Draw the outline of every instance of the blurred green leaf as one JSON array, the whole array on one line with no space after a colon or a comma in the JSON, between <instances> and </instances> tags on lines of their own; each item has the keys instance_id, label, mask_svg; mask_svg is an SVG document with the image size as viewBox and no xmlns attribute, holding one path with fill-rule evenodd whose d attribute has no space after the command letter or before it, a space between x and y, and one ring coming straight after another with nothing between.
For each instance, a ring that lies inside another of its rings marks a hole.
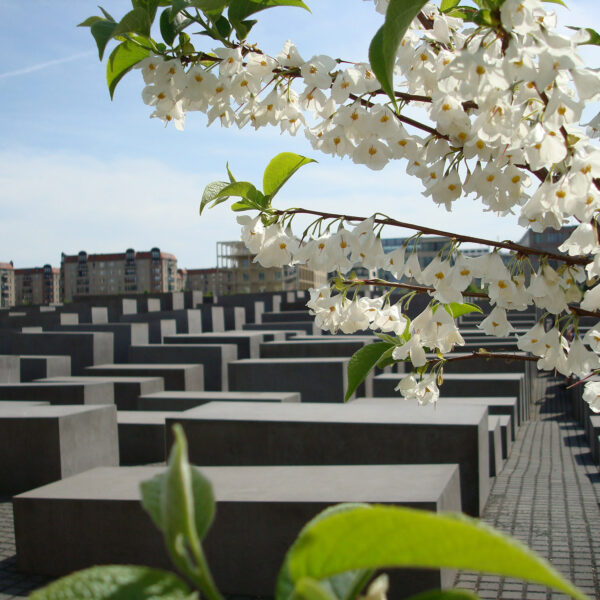
<instances>
[{"instance_id":1,"label":"blurred green leaf","mask_svg":"<svg viewBox=\"0 0 600 600\"><path fill-rule=\"evenodd\" d=\"M590 37L586 42L582 42L577 45L596 45L600 46L600 34L592 28L583 28L588 32ZM568 26L569 30L570 29L579 31L582 28L572 26Z\"/></svg>"},{"instance_id":2,"label":"blurred green leaf","mask_svg":"<svg viewBox=\"0 0 600 600\"><path fill-rule=\"evenodd\" d=\"M480 600L478 596L470 591L457 589L451 589L447 590L431 590L408 598L405 600Z\"/></svg>"},{"instance_id":3,"label":"blurred green leaf","mask_svg":"<svg viewBox=\"0 0 600 600\"><path fill-rule=\"evenodd\" d=\"M297 7L302 8L310 12L308 6L301 0L234 0L229 7L228 14L230 21L242 21L251 15L263 10L279 6Z\"/></svg>"},{"instance_id":4,"label":"blurred green leaf","mask_svg":"<svg viewBox=\"0 0 600 600\"><path fill-rule=\"evenodd\" d=\"M185 600L192 600L191 592L186 583L173 574L165 571L139 566L108 565L93 567L79 571L57 580L29 595L29 600L109 600Z\"/></svg>"},{"instance_id":5,"label":"blurred green leaf","mask_svg":"<svg viewBox=\"0 0 600 600\"><path fill-rule=\"evenodd\" d=\"M129 41L127 41L118 45L113 51L109 57L107 64L107 82L111 99L113 98L115 89L121 78L136 65L149 55L149 50L143 48Z\"/></svg>"},{"instance_id":6,"label":"blurred green leaf","mask_svg":"<svg viewBox=\"0 0 600 600\"><path fill-rule=\"evenodd\" d=\"M442 514L399 507L373 506L356 508L332 515L303 530L293 546L289 556L289 573L294 583L306 577L319 580L350 569L390 567L449 568L478 571L525 580L553 588L580 600L587 600L586 596L566 580L548 563L516 540L491 528L482 522L459 514Z\"/></svg>"},{"instance_id":7,"label":"blurred green leaf","mask_svg":"<svg viewBox=\"0 0 600 600\"><path fill-rule=\"evenodd\" d=\"M440 5L440 11L444 13L445 13L454 8L460 3L460 0L442 0L442 1Z\"/></svg>"},{"instance_id":8,"label":"blurred green leaf","mask_svg":"<svg viewBox=\"0 0 600 600\"><path fill-rule=\"evenodd\" d=\"M322 588L332 597L340 600L355 599L374 572L370 569L359 569L357 570L350 570L319 582ZM308 588L304 587L300 590L294 584L289 573L289 557L293 554L296 542L293 543L286 555L278 576L275 593L275 600L291 600L297 593L304 594ZM369 506L365 504L353 503L347 503L331 506L322 511L307 523L303 528L298 539L302 536L302 532L311 528L314 524L331 515L350 510L354 508Z\"/></svg>"},{"instance_id":9,"label":"blurred green leaf","mask_svg":"<svg viewBox=\"0 0 600 600\"><path fill-rule=\"evenodd\" d=\"M79 27L91 27L95 22L105 20L101 17L97 16L91 16L82 22L77 25Z\"/></svg>"}]
</instances>

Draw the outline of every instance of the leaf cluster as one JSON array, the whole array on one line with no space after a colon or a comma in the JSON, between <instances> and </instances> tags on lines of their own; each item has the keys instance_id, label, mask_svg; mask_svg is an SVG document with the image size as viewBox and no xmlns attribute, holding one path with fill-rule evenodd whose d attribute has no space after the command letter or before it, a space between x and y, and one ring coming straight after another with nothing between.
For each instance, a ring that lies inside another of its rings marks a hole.
<instances>
[{"instance_id":1,"label":"leaf cluster","mask_svg":"<svg viewBox=\"0 0 600 600\"><path fill-rule=\"evenodd\" d=\"M89 27L97 46L100 60L102 60L108 43L112 40L120 42L109 56L107 67L107 82L111 98L118 83L126 73L152 53L162 55L166 58L176 58L186 62L201 60L205 54L197 52L186 29L191 25L200 26L200 34L219 41L227 46L234 46L231 37L234 33L240 42L244 41L257 20L247 18L263 10L280 6L297 7L309 10L303 0L131 0L132 8L118 21L103 8L99 7L103 15L89 17L79 24L80 27ZM163 42L157 42L152 36L152 30L159 8L163 8L159 17L159 27Z\"/></svg>"}]
</instances>

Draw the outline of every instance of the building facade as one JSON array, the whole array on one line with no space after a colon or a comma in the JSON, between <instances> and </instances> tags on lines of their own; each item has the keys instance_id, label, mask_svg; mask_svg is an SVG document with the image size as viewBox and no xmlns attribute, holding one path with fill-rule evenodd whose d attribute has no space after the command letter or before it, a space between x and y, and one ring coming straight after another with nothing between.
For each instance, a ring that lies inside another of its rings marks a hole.
<instances>
[{"instance_id":1,"label":"building facade","mask_svg":"<svg viewBox=\"0 0 600 600\"><path fill-rule=\"evenodd\" d=\"M15 305L15 275L12 261L7 263L0 262L0 308L7 308Z\"/></svg>"},{"instance_id":2,"label":"building facade","mask_svg":"<svg viewBox=\"0 0 600 600\"><path fill-rule=\"evenodd\" d=\"M64 301L71 301L74 296L87 295L147 293L177 291L177 260L174 255L162 252L157 247L145 252L136 252L133 248L117 254L87 254L84 250L75 255L62 254L61 265L61 278L63 297Z\"/></svg>"},{"instance_id":3,"label":"building facade","mask_svg":"<svg viewBox=\"0 0 600 600\"><path fill-rule=\"evenodd\" d=\"M15 301L17 305L43 305L56 304L60 302L60 269L51 267L51 265L47 264L42 267L15 269Z\"/></svg>"}]
</instances>

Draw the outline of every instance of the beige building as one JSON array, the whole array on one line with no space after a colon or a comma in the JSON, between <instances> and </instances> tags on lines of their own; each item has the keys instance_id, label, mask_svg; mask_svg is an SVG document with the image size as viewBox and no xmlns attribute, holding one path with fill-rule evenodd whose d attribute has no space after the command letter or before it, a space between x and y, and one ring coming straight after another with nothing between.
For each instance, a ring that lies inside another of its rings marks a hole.
<instances>
[{"instance_id":1,"label":"beige building","mask_svg":"<svg viewBox=\"0 0 600 600\"><path fill-rule=\"evenodd\" d=\"M147 252L136 252L132 248L118 254L88 254L82 250L78 255L62 255L61 264L61 275L64 301L69 301L79 295L126 294L177 291L177 260L174 255L162 252L156 247Z\"/></svg>"},{"instance_id":2,"label":"beige building","mask_svg":"<svg viewBox=\"0 0 600 600\"><path fill-rule=\"evenodd\" d=\"M15 301L17 305L45 305L60 303L60 269L51 267L51 265L47 264L42 267L15 269Z\"/></svg>"},{"instance_id":3,"label":"beige building","mask_svg":"<svg viewBox=\"0 0 600 600\"><path fill-rule=\"evenodd\" d=\"M254 256L240 240L235 242L217 242L217 267L208 269L187 269L186 290L202 290L205 294L222 295L271 291L286 291L306 289L319 286L325 284L327 280L325 272L316 272L304 266L273 268L266 268L257 263L253 262Z\"/></svg>"},{"instance_id":4,"label":"beige building","mask_svg":"<svg viewBox=\"0 0 600 600\"><path fill-rule=\"evenodd\" d=\"M15 275L12 261L7 263L0 262L0 308L10 307L15 305Z\"/></svg>"}]
</instances>

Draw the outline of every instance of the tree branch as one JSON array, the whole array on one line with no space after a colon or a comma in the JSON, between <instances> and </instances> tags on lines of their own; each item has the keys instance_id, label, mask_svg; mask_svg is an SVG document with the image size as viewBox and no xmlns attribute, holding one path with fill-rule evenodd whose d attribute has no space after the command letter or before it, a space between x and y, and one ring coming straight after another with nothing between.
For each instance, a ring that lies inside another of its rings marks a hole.
<instances>
[{"instance_id":1,"label":"tree branch","mask_svg":"<svg viewBox=\"0 0 600 600\"><path fill-rule=\"evenodd\" d=\"M592 261L584 257L575 257L528 247L509 241L498 242L488 239L460 234L395 220L390 218L380 219L373 220L379 224L410 229L432 235L436 235L463 242L475 243L508 250L524 255L544 256L570 265L585 265ZM294 208L285 210L275 210L274 213L278 215L305 214L316 216L327 219L338 219L361 222L368 218L363 217L324 212L301 208Z\"/></svg>"}]
</instances>

